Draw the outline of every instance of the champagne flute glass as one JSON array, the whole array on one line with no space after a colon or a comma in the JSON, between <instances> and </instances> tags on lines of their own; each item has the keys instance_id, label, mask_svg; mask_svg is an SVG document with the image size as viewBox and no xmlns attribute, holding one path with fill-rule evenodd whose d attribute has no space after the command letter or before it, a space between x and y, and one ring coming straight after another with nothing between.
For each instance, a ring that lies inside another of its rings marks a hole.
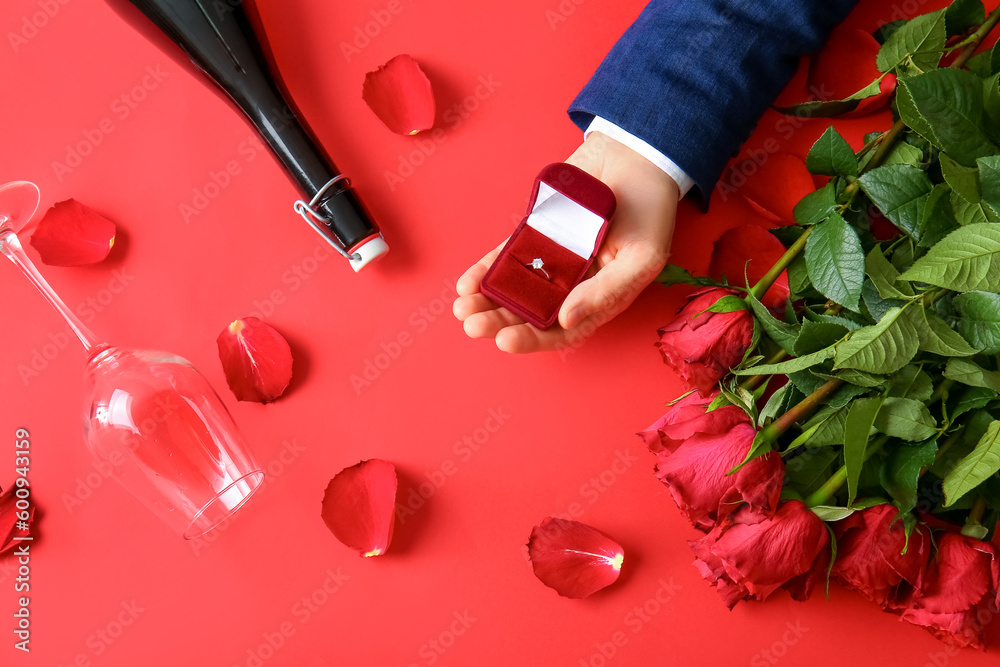
<instances>
[{"instance_id":1,"label":"champagne flute glass","mask_svg":"<svg viewBox=\"0 0 1000 667\"><path fill-rule=\"evenodd\" d=\"M84 421L85 440L93 456L106 471L162 519L189 540L204 534L232 515L260 486L265 476L223 403L203 376L184 358L165 352L130 350L99 342L51 288L25 254L17 236L37 209L39 194L38 186L24 180L0 185L0 251L16 265L66 321L86 350Z\"/></svg>"}]
</instances>

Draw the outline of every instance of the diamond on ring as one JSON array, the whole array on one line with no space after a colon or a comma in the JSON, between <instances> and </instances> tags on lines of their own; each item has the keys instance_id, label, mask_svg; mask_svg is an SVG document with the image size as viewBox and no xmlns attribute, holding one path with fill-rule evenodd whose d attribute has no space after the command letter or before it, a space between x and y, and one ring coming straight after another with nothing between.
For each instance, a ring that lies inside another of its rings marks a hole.
<instances>
[{"instance_id":1,"label":"diamond on ring","mask_svg":"<svg viewBox=\"0 0 1000 667\"><path fill-rule=\"evenodd\" d=\"M545 264L541 258L534 258L530 263L526 263L525 266L534 270L540 271L544 275L545 279L551 281L551 278L548 272L544 269Z\"/></svg>"}]
</instances>

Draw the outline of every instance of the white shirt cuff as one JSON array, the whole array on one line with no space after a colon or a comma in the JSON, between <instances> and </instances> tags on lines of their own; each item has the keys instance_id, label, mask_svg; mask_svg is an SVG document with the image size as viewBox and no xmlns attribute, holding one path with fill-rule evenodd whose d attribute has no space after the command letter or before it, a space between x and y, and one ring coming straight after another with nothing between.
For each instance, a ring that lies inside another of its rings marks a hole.
<instances>
[{"instance_id":1,"label":"white shirt cuff","mask_svg":"<svg viewBox=\"0 0 1000 667\"><path fill-rule=\"evenodd\" d=\"M694 185L693 181L676 163L645 141L601 117L595 116L584 134L585 139L593 132L598 131L628 147L648 160L661 169L675 181L679 188L681 197L687 194Z\"/></svg>"}]
</instances>

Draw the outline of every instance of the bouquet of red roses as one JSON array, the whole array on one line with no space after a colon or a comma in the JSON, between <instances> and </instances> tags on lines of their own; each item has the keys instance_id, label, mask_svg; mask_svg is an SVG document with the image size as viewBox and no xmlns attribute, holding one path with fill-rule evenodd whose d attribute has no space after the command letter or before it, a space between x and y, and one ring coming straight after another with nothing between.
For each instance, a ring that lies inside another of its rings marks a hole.
<instances>
[{"instance_id":1,"label":"bouquet of red roses","mask_svg":"<svg viewBox=\"0 0 1000 667\"><path fill-rule=\"evenodd\" d=\"M881 100L892 104L896 122L889 131L872 133L857 151L831 126L811 148L805 162L810 172L830 179L794 206L795 224L772 230L745 228L729 231L716 247L711 278L694 277L678 267L668 267L660 281L699 285L675 319L659 332L662 356L693 388L641 435L657 458L656 472L685 514L705 535L691 542L696 567L731 607L741 600L763 600L782 587L801 600L834 577L891 612L959 646L982 646L983 629L1000 607L1000 553L991 541L1000 513L1000 100L1000 48L975 52L1000 17L1000 9L987 16L980 0L956 0L949 8L882 27L877 35L876 78L843 100L809 102L782 111L816 117L852 112Z\"/></svg>"}]
</instances>

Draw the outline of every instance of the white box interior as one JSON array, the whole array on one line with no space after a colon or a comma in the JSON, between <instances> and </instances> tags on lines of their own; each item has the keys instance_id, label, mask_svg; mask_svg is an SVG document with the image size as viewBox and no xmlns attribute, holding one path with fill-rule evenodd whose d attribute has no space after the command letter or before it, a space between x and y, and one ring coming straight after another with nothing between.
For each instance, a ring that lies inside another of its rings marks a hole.
<instances>
[{"instance_id":1,"label":"white box interior","mask_svg":"<svg viewBox=\"0 0 1000 667\"><path fill-rule=\"evenodd\" d=\"M534 206L526 224L584 259L589 259L594 252L597 238L604 223L603 218L542 182Z\"/></svg>"}]
</instances>

